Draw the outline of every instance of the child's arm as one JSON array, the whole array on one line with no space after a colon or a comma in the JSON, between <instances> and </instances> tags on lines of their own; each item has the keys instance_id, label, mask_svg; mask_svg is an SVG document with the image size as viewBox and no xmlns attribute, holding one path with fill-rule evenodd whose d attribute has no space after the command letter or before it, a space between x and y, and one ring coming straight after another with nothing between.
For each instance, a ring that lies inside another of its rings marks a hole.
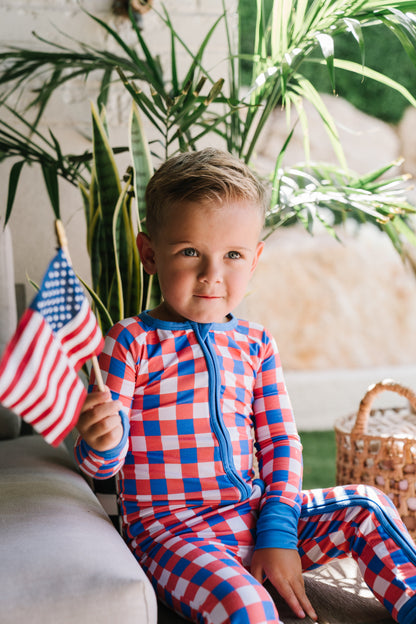
<instances>
[{"instance_id":1,"label":"child's arm","mask_svg":"<svg viewBox=\"0 0 416 624\"><path fill-rule=\"evenodd\" d=\"M297 548L298 537L297 528L301 504L302 450L284 380L277 348L273 339L265 333L264 340L266 345L261 366L257 373L253 404L260 475L265 485L265 492L257 525L256 548L252 558L251 573L261 582L265 574L294 611L301 618L306 612L312 619L316 619L316 615L305 593L300 558Z\"/></svg>"},{"instance_id":2,"label":"child's arm","mask_svg":"<svg viewBox=\"0 0 416 624\"><path fill-rule=\"evenodd\" d=\"M260 474L265 486L265 492L262 499L260 515L257 525L256 548L270 547L296 549L298 540L297 530L301 507L302 461L302 448L294 420L293 412L284 381L279 356L275 342L266 332L263 337L264 349L257 374L253 395L253 411L257 454Z\"/></svg>"},{"instance_id":3,"label":"child's arm","mask_svg":"<svg viewBox=\"0 0 416 624\"><path fill-rule=\"evenodd\" d=\"M305 613L313 620L317 620L317 616L305 592L300 557L297 550L274 548L267 548L254 551L250 568L251 573L261 584L264 580L264 576L266 576L298 618L305 618Z\"/></svg>"},{"instance_id":4,"label":"child's arm","mask_svg":"<svg viewBox=\"0 0 416 624\"><path fill-rule=\"evenodd\" d=\"M99 392L95 386L90 386L91 393L87 396L78 421L77 427L80 434L75 447L75 458L80 468L89 475L95 478L104 479L115 475L123 464L128 450L130 426L129 416L135 385L135 361L129 351L129 344L133 339L128 332L124 330L124 326L122 321L113 327L106 337L104 348L99 358L99 363L106 386L106 392Z\"/></svg>"}]
</instances>

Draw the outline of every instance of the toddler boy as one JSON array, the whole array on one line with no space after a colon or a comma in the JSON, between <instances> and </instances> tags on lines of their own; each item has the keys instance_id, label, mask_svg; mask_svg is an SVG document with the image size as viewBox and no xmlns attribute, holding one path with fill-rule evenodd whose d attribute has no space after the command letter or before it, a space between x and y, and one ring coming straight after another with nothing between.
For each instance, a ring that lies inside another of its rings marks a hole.
<instances>
[{"instance_id":1,"label":"toddler boy","mask_svg":"<svg viewBox=\"0 0 416 624\"><path fill-rule=\"evenodd\" d=\"M260 325L235 318L232 313L243 297L264 246L260 239L268 197L264 186L246 165L225 152L209 148L198 152L181 154L166 161L152 177L146 191L147 233L138 233L137 242L142 264L149 275L157 274L163 298L158 307L119 322L109 331L99 362L108 391L89 394L80 417L76 457L81 468L96 479L117 475L125 539L164 603L194 622L256 624L280 622L276 607L262 583L266 576L298 617L317 617L304 591L302 571L352 553L368 585L399 622L416 622L416 550L394 506L381 492L361 485L310 491L301 491L302 461L301 448L274 338ZM261 478L256 480L253 470L253 433Z\"/></svg>"}]
</instances>

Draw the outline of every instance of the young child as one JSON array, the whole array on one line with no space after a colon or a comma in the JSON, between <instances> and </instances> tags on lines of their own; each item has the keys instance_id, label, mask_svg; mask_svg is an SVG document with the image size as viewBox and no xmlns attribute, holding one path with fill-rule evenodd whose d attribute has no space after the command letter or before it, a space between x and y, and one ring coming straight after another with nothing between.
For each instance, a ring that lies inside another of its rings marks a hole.
<instances>
[{"instance_id":1,"label":"young child","mask_svg":"<svg viewBox=\"0 0 416 624\"><path fill-rule=\"evenodd\" d=\"M179 155L165 162L150 180L146 193L148 234L140 233L136 239L145 271L158 275L163 301L154 309L118 322L109 332L99 362L108 391L89 394L78 422L79 436L76 447L77 462L88 475L104 479L117 474L125 538L162 601L193 622L255 624L280 622L276 607L262 583L267 577L298 617L317 617L304 591L302 572L351 553L370 588L398 622L416 623L416 549L390 500L379 491L363 486L336 487L323 490L301 491L302 460L300 443L284 382L277 348L271 335L260 325L236 319L231 313L242 299L263 247L260 237L267 198L265 188L245 165L225 152L207 149ZM253 431L261 479L255 479L253 471Z\"/></svg>"}]
</instances>

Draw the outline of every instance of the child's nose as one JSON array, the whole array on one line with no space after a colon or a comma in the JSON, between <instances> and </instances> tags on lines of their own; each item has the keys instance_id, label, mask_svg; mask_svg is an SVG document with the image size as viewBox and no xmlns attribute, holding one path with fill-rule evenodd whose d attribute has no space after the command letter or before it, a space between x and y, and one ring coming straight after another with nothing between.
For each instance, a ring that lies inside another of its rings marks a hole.
<instances>
[{"instance_id":1,"label":"child's nose","mask_svg":"<svg viewBox=\"0 0 416 624\"><path fill-rule=\"evenodd\" d=\"M204 259L201 265L199 276L199 280L203 282L210 283L218 283L222 281L222 275L221 268L218 262L214 260L208 259Z\"/></svg>"}]
</instances>

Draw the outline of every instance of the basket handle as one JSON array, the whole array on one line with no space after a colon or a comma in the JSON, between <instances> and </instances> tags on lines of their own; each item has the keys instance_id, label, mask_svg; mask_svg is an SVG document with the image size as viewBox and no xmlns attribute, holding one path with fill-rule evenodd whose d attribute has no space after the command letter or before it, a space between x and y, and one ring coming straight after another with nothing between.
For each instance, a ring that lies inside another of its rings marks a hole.
<instances>
[{"instance_id":1,"label":"basket handle","mask_svg":"<svg viewBox=\"0 0 416 624\"><path fill-rule=\"evenodd\" d=\"M408 399L412 409L416 412L416 394L410 389L391 379L386 379L382 381L369 386L368 390L361 401L357 415L356 421L352 429L352 433L356 435L361 435L365 433L368 419L373 401L377 395L387 390L390 391L395 392Z\"/></svg>"}]
</instances>

